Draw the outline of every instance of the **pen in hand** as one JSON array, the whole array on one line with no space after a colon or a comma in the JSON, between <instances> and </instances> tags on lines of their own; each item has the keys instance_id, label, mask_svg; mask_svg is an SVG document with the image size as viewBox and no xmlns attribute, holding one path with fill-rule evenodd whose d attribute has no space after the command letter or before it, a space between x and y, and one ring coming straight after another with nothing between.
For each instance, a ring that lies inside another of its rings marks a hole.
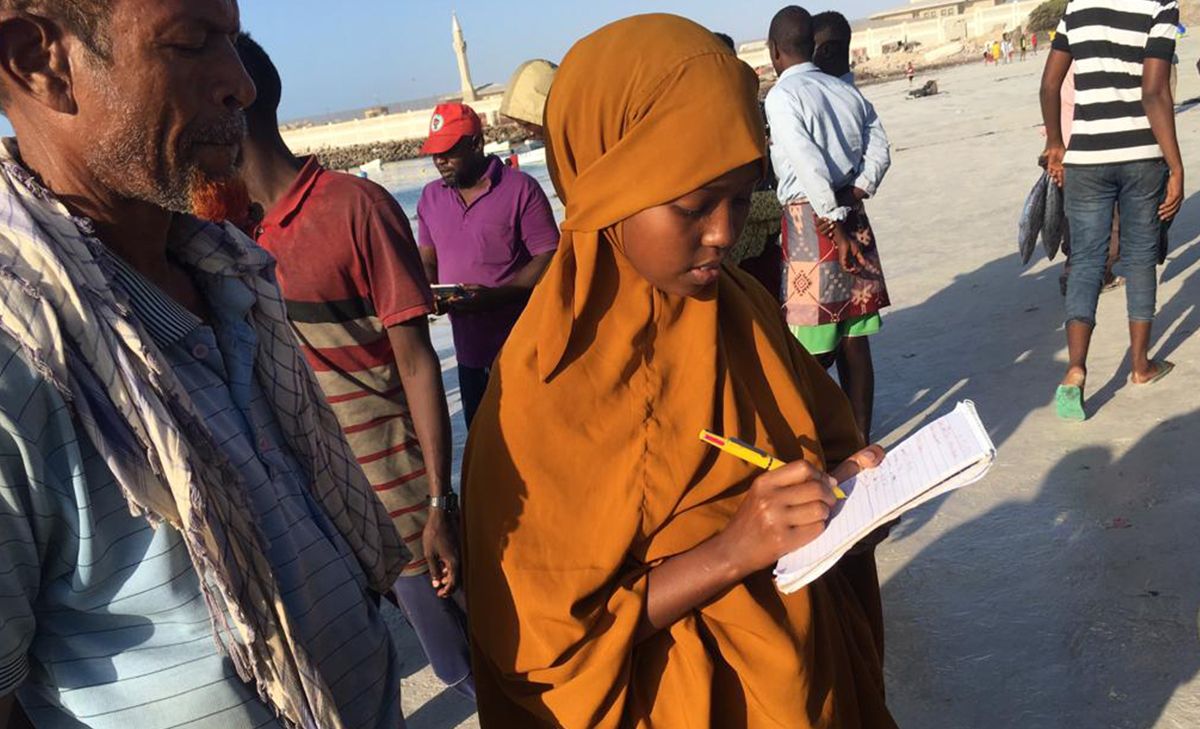
<instances>
[{"instance_id":1,"label":"pen in hand","mask_svg":"<svg viewBox=\"0 0 1200 729\"><path fill-rule=\"evenodd\" d=\"M717 448L746 462L768 471L773 471L786 465L784 462L751 445L737 439L719 436L707 430L702 430L699 437L702 441ZM840 500L846 499L847 495L835 482L832 486L833 493Z\"/></svg>"}]
</instances>

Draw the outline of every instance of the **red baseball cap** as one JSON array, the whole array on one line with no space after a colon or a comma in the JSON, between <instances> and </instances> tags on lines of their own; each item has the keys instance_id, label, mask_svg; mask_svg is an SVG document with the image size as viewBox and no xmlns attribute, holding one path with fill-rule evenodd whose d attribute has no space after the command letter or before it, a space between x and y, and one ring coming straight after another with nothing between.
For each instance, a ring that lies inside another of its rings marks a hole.
<instances>
[{"instance_id":1,"label":"red baseball cap","mask_svg":"<svg viewBox=\"0 0 1200 729\"><path fill-rule=\"evenodd\" d=\"M422 156L443 154L455 146L464 137L481 135L484 128L479 117L471 107L460 103L444 103L436 107L430 121L430 133L420 152Z\"/></svg>"}]
</instances>

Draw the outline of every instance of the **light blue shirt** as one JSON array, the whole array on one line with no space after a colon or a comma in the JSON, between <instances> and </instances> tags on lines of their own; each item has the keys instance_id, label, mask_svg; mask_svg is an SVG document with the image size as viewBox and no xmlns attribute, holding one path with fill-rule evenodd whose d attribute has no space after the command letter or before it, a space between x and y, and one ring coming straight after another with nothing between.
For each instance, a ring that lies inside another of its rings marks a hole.
<instances>
[{"instance_id":1,"label":"light blue shirt","mask_svg":"<svg viewBox=\"0 0 1200 729\"><path fill-rule=\"evenodd\" d=\"M168 525L153 529L145 519L132 516L111 471L73 420L59 392L28 364L11 338L0 334L0 697L17 688L22 706L39 729L175 729L243 729L280 727L273 713L237 675L230 659L219 651L195 571L180 534ZM401 727L399 663L379 611L366 592L366 578L355 557L308 490L305 472L290 452L253 368L257 339L247 317L254 295L240 280L193 273L214 317L210 327L114 258L114 279L170 364L228 459L240 472L268 548L266 556L280 584L293 635L308 650L348 728Z\"/></svg>"},{"instance_id":2,"label":"light blue shirt","mask_svg":"<svg viewBox=\"0 0 1200 729\"><path fill-rule=\"evenodd\" d=\"M885 131L873 107L854 86L820 71L814 63L804 63L785 69L767 96L765 106L771 137L771 156L778 182L777 190L780 202L785 205L806 198L819 217L843 221L850 210L837 204L836 192L852 185L874 196L890 165L890 150Z\"/></svg>"}]
</instances>

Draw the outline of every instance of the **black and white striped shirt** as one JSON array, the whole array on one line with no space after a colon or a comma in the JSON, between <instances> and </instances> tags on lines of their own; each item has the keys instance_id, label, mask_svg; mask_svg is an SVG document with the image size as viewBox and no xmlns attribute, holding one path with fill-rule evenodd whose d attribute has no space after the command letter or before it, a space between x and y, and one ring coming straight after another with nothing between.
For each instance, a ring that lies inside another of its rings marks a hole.
<instances>
[{"instance_id":1,"label":"black and white striped shirt","mask_svg":"<svg viewBox=\"0 0 1200 729\"><path fill-rule=\"evenodd\" d=\"M1052 48L1071 54L1074 60L1076 95L1071 138L1064 163L1070 165L1097 165L1159 158L1163 156L1142 106L1141 86L1144 58L1156 58L1171 62L1174 55L1179 14L1177 0L1070 0L1053 42Z\"/></svg>"}]
</instances>

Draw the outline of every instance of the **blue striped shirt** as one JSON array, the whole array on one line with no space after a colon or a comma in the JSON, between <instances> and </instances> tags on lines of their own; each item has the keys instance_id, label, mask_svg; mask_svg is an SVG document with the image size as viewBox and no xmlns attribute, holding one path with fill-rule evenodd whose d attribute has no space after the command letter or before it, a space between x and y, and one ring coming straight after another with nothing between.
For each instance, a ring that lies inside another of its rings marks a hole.
<instances>
[{"instance_id":1,"label":"blue striped shirt","mask_svg":"<svg viewBox=\"0 0 1200 729\"><path fill-rule=\"evenodd\" d=\"M89 727L121 729L244 729L279 726L271 710L238 678L230 660L218 650L196 574L179 533L167 526L154 530L144 519L133 517L109 469L74 423L59 393L25 362L12 339L0 334L0 697L14 690L36 727ZM268 558L278 578L295 637L312 655L348 727L400 727L400 666L379 611L366 595L366 579L352 553L309 493L301 467L291 456L254 373L255 333L245 320L254 296L239 280L193 273L213 315L212 327L205 324L113 256L113 277L180 379L226 454L242 475L268 544Z\"/></svg>"}]
</instances>

